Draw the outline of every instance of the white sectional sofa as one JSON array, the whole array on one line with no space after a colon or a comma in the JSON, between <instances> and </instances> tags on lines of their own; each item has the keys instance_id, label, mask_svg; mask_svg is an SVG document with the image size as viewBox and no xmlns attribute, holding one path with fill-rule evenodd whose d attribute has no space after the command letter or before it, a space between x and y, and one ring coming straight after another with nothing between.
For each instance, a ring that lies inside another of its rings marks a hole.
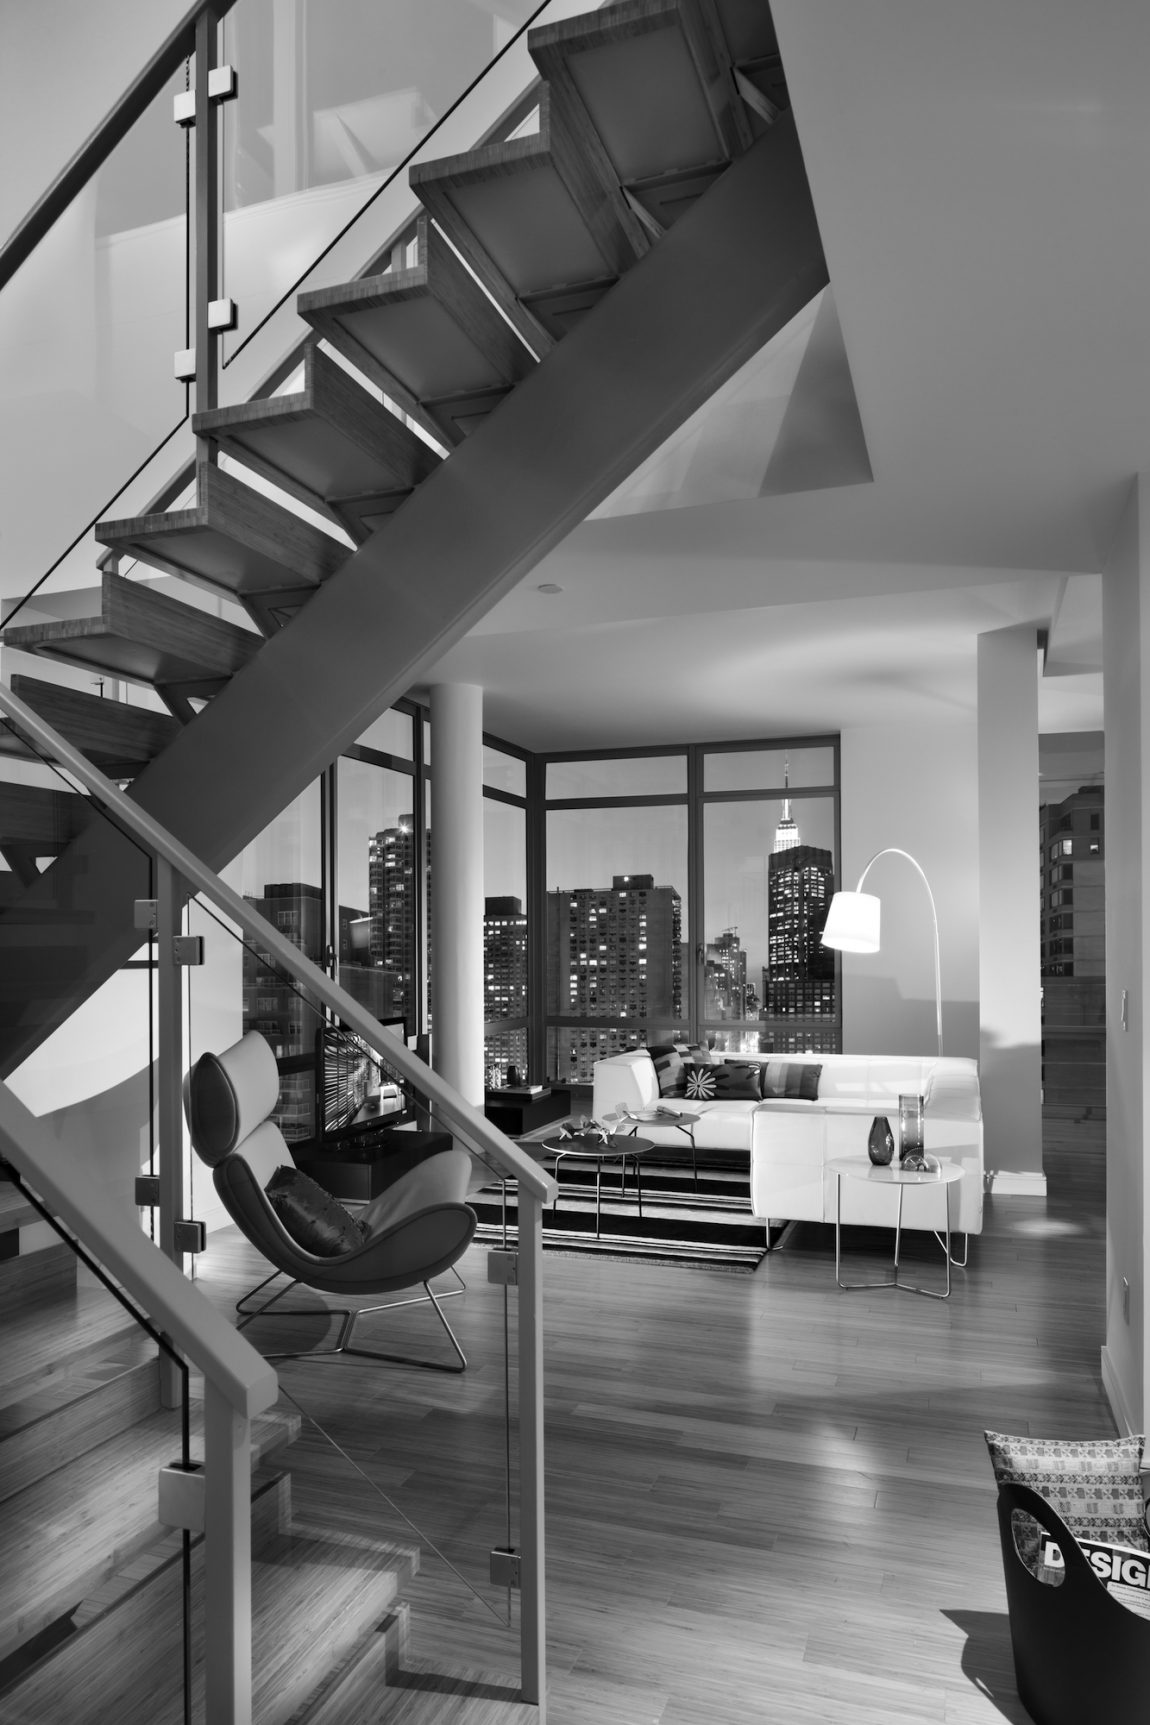
<instances>
[{"instance_id":1,"label":"white sectional sofa","mask_svg":"<svg viewBox=\"0 0 1150 1725\"><path fill-rule=\"evenodd\" d=\"M641 1113L663 1104L694 1114L696 1149L748 1152L753 1213L765 1219L834 1222L836 1178L826 1165L836 1157L857 1157L865 1166L867 1137L875 1115L886 1115L897 1140L899 1094L925 1095L925 1150L961 1164L965 1176L951 1200L951 1224L954 1232L981 1233L983 1206L983 1133L977 1063L971 1059L844 1055L731 1055L732 1063L764 1065L767 1061L820 1066L816 1099L727 1100L696 1102L659 1095L655 1065L642 1048L599 1061L594 1068L594 1112L597 1120L623 1107ZM848 1180L842 1184L842 1222L893 1225L894 1201L891 1192ZM945 1225L945 1191L940 1187L921 1187L906 1192L903 1226L939 1230ZM676 1128L645 1121L637 1130L654 1141L683 1145L684 1137Z\"/></svg>"}]
</instances>

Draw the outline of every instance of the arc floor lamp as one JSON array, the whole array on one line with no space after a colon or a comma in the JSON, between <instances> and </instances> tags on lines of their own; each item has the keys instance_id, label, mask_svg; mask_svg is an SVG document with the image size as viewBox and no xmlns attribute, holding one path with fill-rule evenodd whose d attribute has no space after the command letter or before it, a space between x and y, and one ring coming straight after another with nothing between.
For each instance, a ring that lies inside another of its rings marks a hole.
<instances>
[{"instance_id":1,"label":"arc floor lamp","mask_svg":"<svg viewBox=\"0 0 1150 1725\"><path fill-rule=\"evenodd\" d=\"M914 857L898 847L886 847L873 855L862 871L855 892L840 891L833 894L822 936L822 945L847 952L872 953L880 950L881 910L879 897L861 891L869 871L880 858L889 855L900 856L910 863L922 881L927 893L932 917L937 1040L939 1056L943 1055L942 1012L939 929L935 900L925 873Z\"/></svg>"}]
</instances>

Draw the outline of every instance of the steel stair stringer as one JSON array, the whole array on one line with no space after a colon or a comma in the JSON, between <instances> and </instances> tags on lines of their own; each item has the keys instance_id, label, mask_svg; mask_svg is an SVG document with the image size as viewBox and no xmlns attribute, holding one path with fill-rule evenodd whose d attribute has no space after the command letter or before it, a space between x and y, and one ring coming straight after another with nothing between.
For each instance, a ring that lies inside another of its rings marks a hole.
<instances>
[{"instance_id":1,"label":"steel stair stringer","mask_svg":"<svg viewBox=\"0 0 1150 1725\"><path fill-rule=\"evenodd\" d=\"M223 866L425 672L755 352L827 284L827 270L793 118L787 113L749 149L360 548L132 785L132 797L216 870ZM0 920L0 1076L5 1076L140 944L132 925L132 899L149 893L141 852L102 821L93 821Z\"/></svg>"}]
</instances>

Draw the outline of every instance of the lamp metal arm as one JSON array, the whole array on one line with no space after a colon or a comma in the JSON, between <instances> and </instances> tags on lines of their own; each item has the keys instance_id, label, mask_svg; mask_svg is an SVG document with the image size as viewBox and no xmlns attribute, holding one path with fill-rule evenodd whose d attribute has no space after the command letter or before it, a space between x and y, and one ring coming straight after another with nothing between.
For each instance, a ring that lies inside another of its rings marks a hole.
<instances>
[{"instance_id":1,"label":"lamp metal arm","mask_svg":"<svg viewBox=\"0 0 1150 1725\"><path fill-rule=\"evenodd\" d=\"M932 918L938 1054L942 1056L943 1046L939 924L935 899L927 877L921 866L911 854L898 847L884 847L870 858L859 877L856 892L862 892L864 882L870 870L876 862L886 855L897 855L909 862L920 878L927 892Z\"/></svg>"}]
</instances>

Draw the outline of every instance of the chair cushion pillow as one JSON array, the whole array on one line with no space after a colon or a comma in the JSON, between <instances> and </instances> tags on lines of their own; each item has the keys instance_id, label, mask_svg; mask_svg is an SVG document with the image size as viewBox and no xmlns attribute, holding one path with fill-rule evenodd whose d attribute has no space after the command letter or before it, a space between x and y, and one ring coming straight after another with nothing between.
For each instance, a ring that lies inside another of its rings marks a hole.
<instances>
[{"instance_id":1,"label":"chair cushion pillow","mask_svg":"<svg viewBox=\"0 0 1150 1725\"><path fill-rule=\"evenodd\" d=\"M686 1072L682 1055L674 1045L648 1045L647 1052L653 1061L660 1097L683 1097L686 1093Z\"/></svg>"},{"instance_id":2,"label":"chair cushion pillow","mask_svg":"<svg viewBox=\"0 0 1150 1725\"><path fill-rule=\"evenodd\" d=\"M1112 1440L1045 1440L986 1431L985 1435L996 1480L1029 1485L1047 1501L1075 1536L1149 1551L1140 1468L1144 1441L1142 1435ZM1036 1574L1040 1537L1038 1524L1020 1514L1016 1537L1022 1559Z\"/></svg>"},{"instance_id":3,"label":"chair cushion pillow","mask_svg":"<svg viewBox=\"0 0 1150 1725\"><path fill-rule=\"evenodd\" d=\"M366 1229L338 1201L298 1168L281 1166L274 1173L265 1190L270 1203L285 1230L300 1247L315 1256L332 1257L343 1255L360 1247L366 1239Z\"/></svg>"},{"instance_id":4,"label":"chair cushion pillow","mask_svg":"<svg viewBox=\"0 0 1150 1725\"><path fill-rule=\"evenodd\" d=\"M193 1067L188 1085L187 1109L190 1132L194 1148L209 1165L216 1165L266 1119L277 1105L280 1081L276 1060L269 1043L259 1032L251 1031L220 1054L204 1053Z\"/></svg>"},{"instance_id":5,"label":"chair cushion pillow","mask_svg":"<svg viewBox=\"0 0 1150 1725\"><path fill-rule=\"evenodd\" d=\"M763 1065L761 1075L762 1095L764 1099L817 1100L819 1080L822 1070L821 1064L768 1060Z\"/></svg>"}]
</instances>

